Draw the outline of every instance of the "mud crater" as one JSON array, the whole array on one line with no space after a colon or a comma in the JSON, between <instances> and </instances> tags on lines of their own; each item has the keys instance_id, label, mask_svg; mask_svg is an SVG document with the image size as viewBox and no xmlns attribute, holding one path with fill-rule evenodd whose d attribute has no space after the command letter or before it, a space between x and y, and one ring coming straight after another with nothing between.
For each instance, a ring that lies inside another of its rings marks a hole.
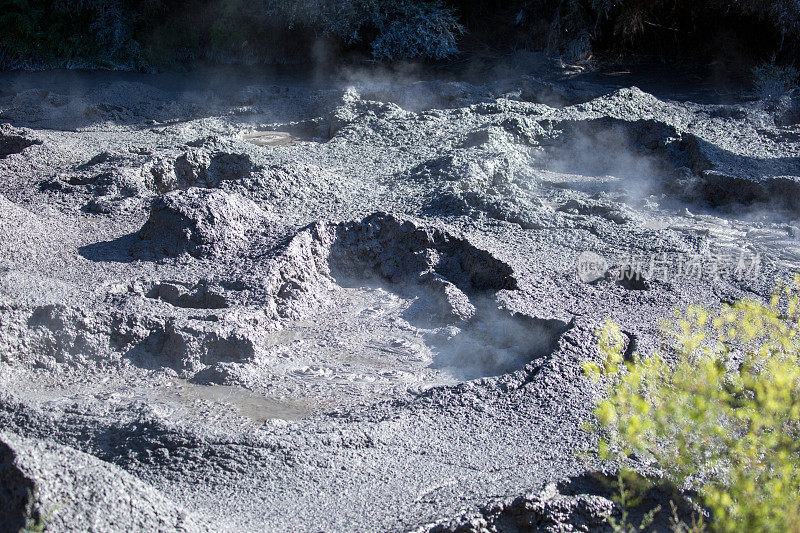
<instances>
[{"instance_id":1,"label":"mud crater","mask_svg":"<svg viewBox=\"0 0 800 533\"><path fill-rule=\"evenodd\" d=\"M176 307L194 309L224 309L229 307L228 302L223 294L218 289L211 287L206 280L201 280L195 284L177 281L165 281L154 284L147 293L147 297L164 301Z\"/></svg>"},{"instance_id":2,"label":"mud crater","mask_svg":"<svg viewBox=\"0 0 800 533\"><path fill-rule=\"evenodd\" d=\"M186 225L167 217L151 216L138 236L137 248L160 249L167 244L199 253L192 261L223 251L231 261L241 263L241 274L224 281L165 279L134 284L142 288L111 291L120 312L102 317L68 309L41 309L28 324L36 331L43 356L70 366L90 366L110 350L144 371L158 369L196 385L219 385L244 388L280 404L290 399L309 412L371 403L461 382L524 370L532 361L552 353L567 326L565 322L514 313L503 304L503 293L519 289L513 268L494 254L445 229L379 212L362 220L333 224L322 221L301 229L267 256L256 256L237 244L244 234L240 212L251 212L251 204L238 205L236 197L223 192L194 189L166 195L152 206L153 213L162 213L166 199L177 201L187 195L198 222L193 228L202 228L207 217L214 220L214 231L204 232L200 248L187 247Z\"/></svg>"},{"instance_id":3,"label":"mud crater","mask_svg":"<svg viewBox=\"0 0 800 533\"><path fill-rule=\"evenodd\" d=\"M431 359L429 368L440 370L456 379L471 379L502 374L520 369L552 348L565 325L514 313L499 305L498 292L517 290L517 281L511 267L488 252L480 249L463 239L436 228L427 228L387 215L378 214L357 224L347 224L337 227L330 255L331 274L336 283L349 290L361 290L365 287L376 288L402 300L404 304L395 308L396 318L412 328Z\"/></svg>"},{"instance_id":4,"label":"mud crater","mask_svg":"<svg viewBox=\"0 0 800 533\"><path fill-rule=\"evenodd\" d=\"M274 309L277 317L289 317L278 330L261 337L257 343L262 351L247 368L221 364L205 374L224 384L237 383L243 371L258 383L280 376L285 387L330 405L355 402L371 402L396 395L521 370L534 360L551 352L568 325L562 322L521 315L506 309L500 302L500 292L517 290L517 281L512 268L492 254L444 230L378 212L362 221L337 224L317 223L299 232L273 262L270 309Z\"/></svg>"},{"instance_id":5,"label":"mud crater","mask_svg":"<svg viewBox=\"0 0 800 533\"><path fill-rule=\"evenodd\" d=\"M261 260L267 270L246 266L253 273L223 291L206 283L155 282L145 296L179 308L215 311L216 321L196 320L180 311L181 319L165 322L136 348L153 355L152 364L173 368L195 383L245 387L273 398L304 398L313 406L341 406L372 402L410 392L518 371L536 359L551 353L568 324L512 312L501 303L501 293L519 288L512 267L488 252L445 230L379 212L359 221L332 224L319 222L300 230L270 257ZM251 319L242 320L242 305Z\"/></svg>"}]
</instances>

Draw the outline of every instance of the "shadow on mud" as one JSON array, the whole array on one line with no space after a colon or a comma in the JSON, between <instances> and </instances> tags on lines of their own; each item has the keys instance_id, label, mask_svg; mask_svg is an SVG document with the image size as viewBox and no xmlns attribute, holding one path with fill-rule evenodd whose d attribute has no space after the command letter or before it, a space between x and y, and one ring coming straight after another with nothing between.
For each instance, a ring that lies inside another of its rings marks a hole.
<instances>
[{"instance_id":1,"label":"shadow on mud","mask_svg":"<svg viewBox=\"0 0 800 533\"><path fill-rule=\"evenodd\" d=\"M42 144L42 141L33 139L29 139L25 137L16 135L5 135L0 132L0 159L4 159L10 155L22 153L27 148L34 145Z\"/></svg>"},{"instance_id":2,"label":"shadow on mud","mask_svg":"<svg viewBox=\"0 0 800 533\"><path fill-rule=\"evenodd\" d=\"M21 531L27 526L28 511L30 507L32 494L34 490L34 483L25 476L14 463L16 459L16 454L8 445L0 440L0 532L14 532Z\"/></svg>"},{"instance_id":3,"label":"shadow on mud","mask_svg":"<svg viewBox=\"0 0 800 533\"><path fill-rule=\"evenodd\" d=\"M78 250L79 255L90 261L97 262L130 263L134 261L131 251L139 241L138 233L133 233L108 241L103 241L80 247ZM154 257L154 260L158 259Z\"/></svg>"}]
</instances>

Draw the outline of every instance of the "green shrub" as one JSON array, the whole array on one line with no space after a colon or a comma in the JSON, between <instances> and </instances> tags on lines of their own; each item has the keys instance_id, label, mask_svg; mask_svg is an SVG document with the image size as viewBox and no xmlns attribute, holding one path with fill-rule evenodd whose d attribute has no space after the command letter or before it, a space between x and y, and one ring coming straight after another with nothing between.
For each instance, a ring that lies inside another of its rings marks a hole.
<instances>
[{"instance_id":1,"label":"green shrub","mask_svg":"<svg viewBox=\"0 0 800 533\"><path fill-rule=\"evenodd\" d=\"M635 354L633 361L623 361L624 338L618 327L609 321L597 332L602 361L586 363L585 370L594 379L608 380L611 394L597 404L595 429L603 435L599 448L602 457L624 459L633 453L655 461L676 489L696 489L701 503L711 514L711 528L721 531L800 531L800 318L800 278L766 304L748 299L713 313L694 305L664 328L673 349L643 357Z\"/></svg>"}]
</instances>

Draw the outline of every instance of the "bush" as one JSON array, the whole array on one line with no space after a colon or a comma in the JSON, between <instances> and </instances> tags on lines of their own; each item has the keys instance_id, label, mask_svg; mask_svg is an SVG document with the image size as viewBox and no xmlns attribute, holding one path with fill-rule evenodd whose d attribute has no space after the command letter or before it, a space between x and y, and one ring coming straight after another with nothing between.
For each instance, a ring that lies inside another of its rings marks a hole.
<instances>
[{"instance_id":1,"label":"bush","mask_svg":"<svg viewBox=\"0 0 800 533\"><path fill-rule=\"evenodd\" d=\"M767 101L774 101L778 100L789 93L798 89L798 71L794 68L790 66L782 66L771 63L766 63L753 68L754 88L753 95L757 98Z\"/></svg>"},{"instance_id":2,"label":"bush","mask_svg":"<svg viewBox=\"0 0 800 533\"><path fill-rule=\"evenodd\" d=\"M27 58L44 64L62 65L79 60L98 66L109 64L134 66L146 63L173 67L176 61L206 59L219 62L279 62L308 60L317 41L326 40L325 46L365 47L375 58L383 60L414 59L444 59L457 53L457 38L463 30L454 12L435 0L254 0L195 0L187 2L168 2L160 0L0 0L0 52L23 65Z\"/></svg>"},{"instance_id":3,"label":"bush","mask_svg":"<svg viewBox=\"0 0 800 533\"><path fill-rule=\"evenodd\" d=\"M9 62L23 63L26 59L45 64L57 63L62 64L84 61L95 64L108 63L120 64L134 60L138 54L138 46L132 39L132 21L129 17L129 13L120 2L113 0L48 0L40 1L18 0L0 0L0 50Z\"/></svg>"},{"instance_id":4,"label":"bush","mask_svg":"<svg viewBox=\"0 0 800 533\"><path fill-rule=\"evenodd\" d=\"M462 34L469 33L468 45L478 49L524 46L547 49L576 59L598 54L650 54L681 59L704 49L712 59L727 55L754 55L753 60L764 61L777 52L781 63L793 63L800 39L800 0L479 0L189 0L181 3L162 0L0 0L0 67L35 65L66 66L75 65L141 68L151 65L170 66L200 60L243 63L309 61L321 45L337 53L347 50L368 54L381 61L446 59L457 55Z\"/></svg>"},{"instance_id":5,"label":"bush","mask_svg":"<svg viewBox=\"0 0 800 533\"><path fill-rule=\"evenodd\" d=\"M624 459L633 454L655 461L676 489L694 489L699 495L700 503L710 512L712 529L723 531L800 531L800 329L800 278L766 304L748 300L712 313L695 305L664 328L674 350L623 362L624 338L618 327L608 321L597 333L603 361L584 365L591 377L609 381L611 394L597 405L595 429L603 435L599 448L602 457Z\"/></svg>"},{"instance_id":6,"label":"bush","mask_svg":"<svg viewBox=\"0 0 800 533\"><path fill-rule=\"evenodd\" d=\"M793 61L800 35L800 0L528 0L522 4L523 19L534 20L545 16L550 22L547 44L551 50L570 55L575 59L588 56L594 52L619 54L628 53L649 53L661 57L684 57L697 54L700 49L712 59L739 54L745 55L753 53L763 59L776 52L783 52L788 61Z\"/></svg>"}]
</instances>

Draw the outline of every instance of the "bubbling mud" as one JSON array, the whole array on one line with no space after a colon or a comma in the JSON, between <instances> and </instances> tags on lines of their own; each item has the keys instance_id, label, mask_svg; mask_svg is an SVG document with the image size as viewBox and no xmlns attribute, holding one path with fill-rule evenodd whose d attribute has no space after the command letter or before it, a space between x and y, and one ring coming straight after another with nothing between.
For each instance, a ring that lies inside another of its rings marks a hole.
<instances>
[{"instance_id":1,"label":"bubbling mud","mask_svg":"<svg viewBox=\"0 0 800 533\"><path fill-rule=\"evenodd\" d=\"M290 133L275 131L257 131L243 136L244 139L253 144L259 146L286 146L294 144L298 139Z\"/></svg>"}]
</instances>

